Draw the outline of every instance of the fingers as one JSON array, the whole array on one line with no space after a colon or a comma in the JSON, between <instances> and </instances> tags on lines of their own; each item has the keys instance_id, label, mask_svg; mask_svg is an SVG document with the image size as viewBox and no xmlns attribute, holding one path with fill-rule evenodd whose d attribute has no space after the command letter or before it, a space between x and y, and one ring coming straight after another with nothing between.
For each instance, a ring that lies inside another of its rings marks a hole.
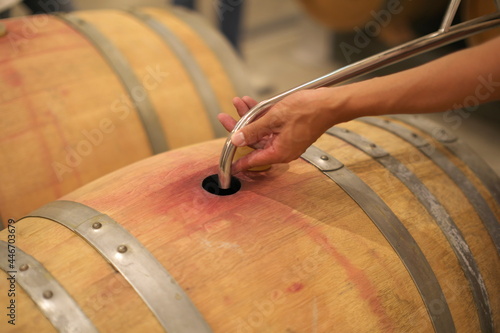
<instances>
[{"instance_id":1,"label":"fingers","mask_svg":"<svg viewBox=\"0 0 500 333\"><path fill-rule=\"evenodd\" d=\"M221 113L217 115L217 117L219 121L228 132L231 132L234 127L236 124L237 123L236 120L229 115L227 114Z\"/></svg>"},{"instance_id":2,"label":"fingers","mask_svg":"<svg viewBox=\"0 0 500 333\"><path fill-rule=\"evenodd\" d=\"M232 136L231 140L233 144L239 147L241 146L252 145L256 144L266 136L273 132L266 129L268 125L266 121L261 121L260 118L252 123L246 126L243 131L239 131ZM258 104L258 102L249 96L245 96L242 98L237 97L233 99L233 104L237 110L239 115L242 116L246 114L249 110Z\"/></svg>"},{"instance_id":3,"label":"fingers","mask_svg":"<svg viewBox=\"0 0 500 333\"><path fill-rule=\"evenodd\" d=\"M258 102L252 98L248 96L244 96L242 99L250 110L252 108L258 104Z\"/></svg>"},{"instance_id":4,"label":"fingers","mask_svg":"<svg viewBox=\"0 0 500 333\"><path fill-rule=\"evenodd\" d=\"M240 117L244 116L250 109L256 105L257 105L257 101L256 101L250 97L246 96L242 97L244 98L235 97L232 101Z\"/></svg>"},{"instance_id":5,"label":"fingers","mask_svg":"<svg viewBox=\"0 0 500 333\"><path fill-rule=\"evenodd\" d=\"M277 160L277 155L270 149L263 150L256 150L245 156L241 158L232 165L231 172L234 174L256 167L278 163L280 162L279 157Z\"/></svg>"},{"instance_id":6,"label":"fingers","mask_svg":"<svg viewBox=\"0 0 500 333\"><path fill-rule=\"evenodd\" d=\"M233 98L233 103L240 117L244 115L253 107L257 104L257 101L247 96L245 96L242 98L237 97ZM222 113L217 115L217 117L220 122L227 131L230 132L232 131L237 122L236 120L227 114Z\"/></svg>"},{"instance_id":7,"label":"fingers","mask_svg":"<svg viewBox=\"0 0 500 333\"><path fill-rule=\"evenodd\" d=\"M265 114L260 118L242 128L233 135L231 139L232 143L237 146L254 145L258 144L260 141L265 140L265 138L278 133L283 125L285 119L282 117L282 113L277 110L273 110L273 112L269 112Z\"/></svg>"},{"instance_id":8,"label":"fingers","mask_svg":"<svg viewBox=\"0 0 500 333\"><path fill-rule=\"evenodd\" d=\"M253 168L258 167L280 163L287 163L292 161L296 159L306 150L298 147L291 150L287 149L276 148L275 146L271 145L263 149L259 149L254 151L247 155L242 157L235 162L232 167L232 172L233 174Z\"/></svg>"}]
</instances>

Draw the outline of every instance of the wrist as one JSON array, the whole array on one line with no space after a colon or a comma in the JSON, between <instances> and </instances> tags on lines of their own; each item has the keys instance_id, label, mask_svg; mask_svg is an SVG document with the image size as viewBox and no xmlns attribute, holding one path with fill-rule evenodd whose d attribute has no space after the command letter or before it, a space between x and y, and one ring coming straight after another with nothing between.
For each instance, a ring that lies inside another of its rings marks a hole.
<instances>
[{"instance_id":1,"label":"wrist","mask_svg":"<svg viewBox=\"0 0 500 333\"><path fill-rule=\"evenodd\" d=\"M328 121L332 126L336 124L349 121L359 117L365 116L370 114L370 110L373 110L373 104L374 100L371 98L367 98L356 82L348 85L337 86L329 88L324 88L323 93L325 96L326 101L322 104L328 108L324 111L328 116Z\"/></svg>"},{"instance_id":2,"label":"wrist","mask_svg":"<svg viewBox=\"0 0 500 333\"><path fill-rule=\"evenodd\" d=\"M334 93L337 98L339 121L344 122L352 120L356 118L368 116L376 116L386 114L394 113L394 107L398 101L394 98L393 89L387 89L386 77L377 77L362 81L336 87Z\"/></svg>"}]
</instances>

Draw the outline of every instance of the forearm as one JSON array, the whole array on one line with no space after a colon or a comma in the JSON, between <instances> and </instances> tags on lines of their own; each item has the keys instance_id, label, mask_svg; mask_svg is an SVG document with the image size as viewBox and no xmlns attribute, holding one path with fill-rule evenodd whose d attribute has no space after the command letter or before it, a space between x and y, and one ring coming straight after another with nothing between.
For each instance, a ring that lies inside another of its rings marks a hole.
<instances>
[{"instance_id":1,"label":"forearm","mask_svg":"<svg viewBox=\"0 0 500 333\"><path fill-rule=\"evenodd\" d=\"M415 68L390 75L376 78L339 87L332 88L331 94L332 102L336 95L341 97L342 101L336 101L341 108L331 112L341 112L339 120L344 121L362 116L388 114L407 113L423 113L444 111L500 99L500 37L487 43L451 54L429 63Z\"/></svg>"}]
</instances>

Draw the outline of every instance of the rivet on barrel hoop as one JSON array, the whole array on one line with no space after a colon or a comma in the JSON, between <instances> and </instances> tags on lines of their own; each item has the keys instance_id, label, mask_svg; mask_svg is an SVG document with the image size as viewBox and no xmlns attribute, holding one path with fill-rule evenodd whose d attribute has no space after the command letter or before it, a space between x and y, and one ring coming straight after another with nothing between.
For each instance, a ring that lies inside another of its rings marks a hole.
<instances>
[{"instance_id":1,"label":"rivet on barrel hoop","mask_svg":"<svg viewBox=\"0 0 500 333\"><path fill-rule=\"evenodd\" d=\"M44 294L42 294L45 299L51 299L53 296L53 292L49 290L47 290L42 293Z\"/></svg>"},{"instance_id":2,"label":"rivet on barrel hoop","mask_svg":"<svg viewBox=\"0 0 500 333\"><path fill-rule=\"evenodd\" d=\"M103 225L99 222L95 222L92 224L92 228L95 229L100 229L102 226Z\"/></svg>"},{"instance_id":3,"label":"rivet on barrel hoop","mask_svg":"<svg viewBox=\"0 0 500 333\"><path fill-rule=\"evenodd\" d=\"M29 265L27 264L22 264L19 269L21 270L19 271L25 271L29 269Z\"/></svg>"},{"instance_id":4,"label":"rivet on barrel hoop","mask_svg":"<svg viewBox=\"0 0 500 333\"><path fill-rule=\"evenodd\" d=\"M123 253L127 252L128 249L127 246L123 245L119 245L121 246L118 246L117 250L119 253Z\"/></svg>"},{"instance_id":5,"label":"rivet on barrel hoop","mask_svg":"<svg viewBox=\"0 0 500 333\"><path fill-rule=\"evenodd\" d=\"M325 160L329 160L329 157L325 155L323 155L320 157L321 159L327 161Z\"/></svg>"}]
</instances>

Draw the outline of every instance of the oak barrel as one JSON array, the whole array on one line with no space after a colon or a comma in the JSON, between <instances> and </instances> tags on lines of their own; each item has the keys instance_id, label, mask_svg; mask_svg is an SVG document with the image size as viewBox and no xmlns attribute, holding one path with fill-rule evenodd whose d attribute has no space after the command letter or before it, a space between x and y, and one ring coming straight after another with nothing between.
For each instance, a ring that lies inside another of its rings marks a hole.
<instances>
[{"instance_id":1,"label":"oak barrel","mask_svg":"<svg viewBox=\"0 0 500 333\"><path fill-rule=\"evenodd\" d=\"M358 42L354 39L355 43L359 43L358 48L365 42L359 42L359 38L366 39L379 37L389 45L397 45L417 37L419 33L415 33L414 29L426 31L428 21L437 15L444 15L448 0L426 0L422 1L402 0L391 0L387 1L381 0L334 0L299 0L302 7L319 23L338 32L351 32L357 35Z\"/></svg>"},{"instance_id":2,"label":"oak barrel","mask_svg":"<svg viewBox=\"0 0 500 333\"><path fill-rule=\"evenodd\" d=\"M105 176L35 211L0 233L0 290L9 290L9 275L15 282L15 297L0 292L0 304L14 304L11 316L0 321L2 332L53 332L56 326L84 332L294 332L494 332L500 323L499 178L452 134L431 123L411 117L360 119L334 127L319 139L301 158L287 165L275 165L267 172L238 174L242 188L233 195L219 196L205 191L200 185L206 177L217 172L217 163L224 140L219 139L153 156ZM9 242L15 244L15 262L9 268ZM6 320L15 320L16 327L8 324Z\"/></svg>"},{"instance_id":3,"label":"oak barrel","mask_svg":"<svg viewBox=\"0 0 500 333\"><path fill-rule=\"evenodd\" d=\"M86 11L57 15L40 15L2 20L8 32L0 39L0 214L5 224L8 219L17 219L39 206L56 199L90 181L133 162L163 151L227 135L215 116L220 112L233 113L232 97L252 94L248 87L241 63L234 51L221 35L198 15L176 8L170 10L143 8L128 11L108 10Z\"/></svg>"},{"instance_id":4,"label":"oak barrel","mask_svg":"<svg viewBox=\"0 0 500 333\"><path fill-rule=\"evenodd\" d=\"M309 15L322 24L330 28L341 31L350 30L355 27L364 24L371 19L371 12L380 10L382 8L384 1L382 0L359 0L355 1L343 0L337 0L333 1L325 0L300 0L299 2Z\"/></svg>"},{"instance_id":5,"label":"oak barrel","mask_svg":"<svg viewBox=\"0 0 500 333\"><path fill-rule=\"evenodd\" d=\"M495 1L485 0L467 0L464 4L462 11L465 19L468 20L476 18L485 15L493 13L500 10L497 6ZM500 28L494 28L473 36L468 39L468 43L471 45L477 45L496 37L500 35Z\"/></svg>"}]
</instances>

